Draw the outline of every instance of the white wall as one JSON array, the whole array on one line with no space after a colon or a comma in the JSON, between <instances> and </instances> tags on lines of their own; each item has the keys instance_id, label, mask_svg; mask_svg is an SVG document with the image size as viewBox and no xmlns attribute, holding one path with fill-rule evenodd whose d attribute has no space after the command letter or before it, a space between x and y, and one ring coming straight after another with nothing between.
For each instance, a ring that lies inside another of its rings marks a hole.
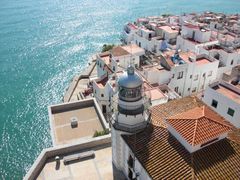
<instances>
[{"instance_id":1,"label":"white wall","mask_svg":"<svg viewBox=\"0 0 240 180\"><path fill-rule=\"evenodd\" d=\"M105 62L99 57L98 56L96 64L97 68L97 73L98 77L101 77L107 73L104 69Z\"/></svg>"},{"instance_id":2,"label":"white wall","mask_svg":"<svg viewBox=\"0 0 240 180\"><path fill-rule=\"evenodd\" d=\"M229 98L218 92L210 87L208 87L204 93L203 102L204 102L208 105L214 110L218 113L235 126L235 127L240 128L240 104L235 101L234 100ZM228 108L235 110L234 116L233 117L227 114L228 110ZM213 99L217 101L218 101L217 109L211 106L212 102Z\"/></svg>"}]
</instances>

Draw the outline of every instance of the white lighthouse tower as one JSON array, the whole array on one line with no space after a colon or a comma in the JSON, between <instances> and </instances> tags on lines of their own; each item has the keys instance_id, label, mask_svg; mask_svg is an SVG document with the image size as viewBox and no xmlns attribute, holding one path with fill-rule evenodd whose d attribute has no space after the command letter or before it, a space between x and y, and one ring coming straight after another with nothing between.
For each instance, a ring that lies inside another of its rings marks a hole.
<instances>
[{"instance_id":1,"label":"white lighthouse tower","mask_svg":"<svg viewBox=\"0 0 240 180\"><path fill-rule=\"evenodd\" d=\"M132 134L136 133L145 129L149 122L150 116L148 112L147 113L146 102L144 97L143 84L143 80L138 74L134 72L134 67L130 66L124 74L119 78L118 83L118 87L117 92L115 96L115 110L113 116L111 132L112 134L112 160L115 167L120 171L124 172L124 162L125 154L123 140L121 136L123 134Z\"/></svg>"}]
</instances>

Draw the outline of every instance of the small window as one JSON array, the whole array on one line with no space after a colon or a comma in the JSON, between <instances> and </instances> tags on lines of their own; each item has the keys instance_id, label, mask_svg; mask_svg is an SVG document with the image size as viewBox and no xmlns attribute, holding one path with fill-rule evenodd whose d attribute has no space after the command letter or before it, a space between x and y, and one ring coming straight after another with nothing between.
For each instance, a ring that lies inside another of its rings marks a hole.
<instances>
[{"instance_id":1,"label":"small window","mask_svg":"<svg viewBox=\"0 0 240 180\"><path fill-rule=\"evenodd\" d=\"M232 66L234 61L232 59L231 64Z\"/></svg>"},{"instance_id":2,"label":"small window","mask_svg":"<svg viewBox=\"0 0 240 180\"><path fill-rule=\"evenodd\" d=\"M192 93L196 92L196 88L197 90L196 86L194 89L193 87Z\"/></svg>"},{"instance_id":3,"label":"small window","mask_svg":"<svg viewBox=\"0 0 240 180\"><path fill-rule=\"evenodd\" d=\"M172 80L174 78L175 74L173 74L172 76Z\"/></svg>"},{"instance_id":4,"label":"small window","mask_svg":"<svg viewBox=\"0 0 240 180\"><path fill-rule=\"evenodd\" d=\"M229 108L228 107L228 111L227 114L233 117L235 112L233 109Z\"/></svg>"},{"instance_id":5,"label":"small window","mask_svg":"<svg viewBox=\"0 0 240 180\"><path fill-rule=\"evenodd\" d=\"M133 157L130 155L129 154L128 163L129 167L132 168L133 168L134 162Z\"/></svg>"},{"instance_id":6,"label":"small window","mask_svg":"<svg viewBox=\"0 0 240 180\"><path fill-rule=\"evenodd\" d=\"M190 75L190 79L192 79L192 75Z\"/></svg>"},{"instance_id":7,"label":"small window","mask_svg":"<svg viewBox=\"0 0 240 180\"><path fill-rule=\"evenodd\" d=\"M190 88L188 88L188 91L190 91Z\"/></svg>"},{"instance_id":8,"label":"small window","mask_svg":"<svg viewBox=\"0 0 240 180\"><path fill-rule=\"evenodd\" d=\"M183 78L183 71L178 73L178 78L176 79L180 79Z\"/></svg>"},{"instance_id":9,"label":"small window","mask_svg":"<svg viewBox=\"0 0 240 180\"><path fill-rule=\"evenodd\" d=\"M178 92L178 87L174 87L176 88L174 89L177 94Z\"/></svg>"},{"instance_id":10,"label":"small window","mask_svg":"<svg viewBox=\"0 0 240 180\"><path fill-rule=\"evenodd\" d=\"M217 108L218 102L217 101L213 99L212 102L211 106L214 106L212 107Z\"/></svg>"},{"instance_id":11,"label":"small window","mask_svg":"<svg viewBox=\"0 0 240 180\"><path fill-rule=\"evenodd\" d=\"M206 75L206 73L204 73L203 76L204 78Z\"/></svg>"},{"instance_id":12,"label":"small window","mask_svg":"<svg viewBox=\"0 0 240 180\"><path fill-rule=\"evenodd\" d=\"M128 171L128 177L129 179L133 179L133 174L130 168L128 168L129 173Z\"/></svg>"},{"instance_id":13,"label":"small window","mask_svg":"<svg viewBox=\"0 0 240 180\"><path fill-rule=\"evenodd\" d=\"M113 66L113 71L115 71L115 66Z\"/></svg>"},{"instance_id":14,"label":"small window","mask_svg":"<svg viewBox=\"0 0 240 180\"><path fill-rule=\"evenodd\" d=\"M197 81L198 79L198 75L195 75L194 77L194 81Z\"/></svg>"},{"instance_id":15,"label":"small window","mask_svg":"<svg viewBox=\"0 0 240 180\"><path fill-rule=\"evenodd\" d=\"M104 97L104 94L101 94L101 97Z\"/></svg>"},{"instance_id":16,"label":"small window","mask_svg":"<svg viewBox=\"0 0 240 180\"><path fill-rule=\"evenodd\" d=\"M209 70L208 77L212 76L212 73L214 72L210 71Z\"/></svg>"},{"instance_id":17,"label":"small window","mask_svg":"<svg viewBox=\"0 0 240 180\"><path fill-rule=\"evenodd\" d=\"M99 63L100 69L102 67L101 63Z\"/></svg>"}]
</instances>

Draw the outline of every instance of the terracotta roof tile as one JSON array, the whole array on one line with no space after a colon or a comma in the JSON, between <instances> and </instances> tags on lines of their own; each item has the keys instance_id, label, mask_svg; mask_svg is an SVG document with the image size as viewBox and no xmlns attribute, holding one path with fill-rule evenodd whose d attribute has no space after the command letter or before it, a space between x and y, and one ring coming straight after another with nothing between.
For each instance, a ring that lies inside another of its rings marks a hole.
<instances>
[{"instance_id":1,"label":"terracotta roof tile","mask_svg":"<svg viewBox=\"0 0 240 180\"><path fill-rule=\"evenodd\" d=\"M155 126L150 126L142 132L138 133L135 135L123 135L123 140L127 143L131 150L135 155L138 160L148 173L152 179L240 179L240 144L237 143L226 138L204 148L191 154L169 133L166 128Z\"/></svg>"},{"instance_id":2,"label":"terracotta roof tile","mask_svg":"<svg viewBox=\"0 0 240 180\"><path fill-rule=\"evenodd\" d=\"M227 122L219 115L208 107L207 106L203 106L201 107L196 107L192 109L187 111L168 118L166 121L184 138L187 142L193 146L200 144L202 144L210 140L218 137L223 134L228 132L231 130L232 126Z\"/></svg>"},{"instance_id":3,"label":"terracotta roof tile","mask_svg":"<svg viewBox=\"0 0 240 180\"><path fill-rule=\"evenodd\" d=\"M188 96L179 100L178 99L170 101L167 103L166 103L151 107L150 110L150 111L152 115L152 124L154 124L156 126L166 127L165 120L166 119L177 114L184 112L191 109L195 107L200 107L204 105L204 103L197 98L192 96Z\"/></svg>"},{"instance_id":4,"label":"terracotta roof tile","mask_svg":"<svg viewBox=\"0 0 240 180\"><path fill-rule=\"evenodd\" d=\"M120 56L129 55L129 52L124 49L120 46L116 46L118 47L114 47L111 51L112 55L116 57Z\"/></svg>"}]
</instances>

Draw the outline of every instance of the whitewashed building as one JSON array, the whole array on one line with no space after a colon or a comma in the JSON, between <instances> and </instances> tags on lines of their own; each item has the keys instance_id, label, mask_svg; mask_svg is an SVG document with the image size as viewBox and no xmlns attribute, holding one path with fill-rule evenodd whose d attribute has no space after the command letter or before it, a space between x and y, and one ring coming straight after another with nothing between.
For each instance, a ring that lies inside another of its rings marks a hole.
<instances>
[{"instance_id":1,"label":"whitewashed building","mask_svg":"<svg viewBox=\"0 0 240 180\"><path fill-rule=\"evenodd\" d=\"M216 82L212 84L205 90L203 98L203 101L210 106L217 112L225 118L236 127L240 129L240 69L239 65L232 69L234 70L229 74L224 74L223 76L223 80L225 81L217 82Z\"/></svg>"}]
</instances>

